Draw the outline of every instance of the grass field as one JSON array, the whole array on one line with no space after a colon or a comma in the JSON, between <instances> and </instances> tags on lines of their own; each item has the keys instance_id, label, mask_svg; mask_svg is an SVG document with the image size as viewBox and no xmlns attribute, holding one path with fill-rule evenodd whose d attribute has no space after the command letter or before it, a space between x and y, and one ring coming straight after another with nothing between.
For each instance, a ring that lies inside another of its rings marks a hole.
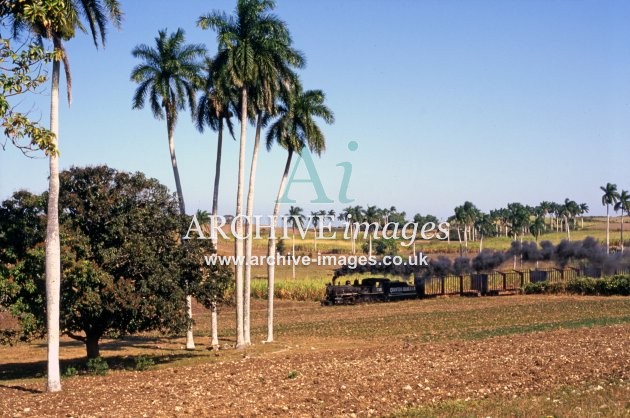
<instances>
[{"instance_id":1,"label":"grass field","mask_svg":"<svg viewBox=\"0 0 630 418\"><path fill-rule=\"evenodd\" d=\"M0 348L0 410L7 415L59 415L76 416L137 415L176 416L188 414L220 416L249 415L348 416L517 416L625 416L629 415L630 343L630 297L510 296L479 298L444 298L393 303L334 307L322 307L312 302L277 301L276 344L260 344L265 334L265 303L256 300L253 307L253 348L241 351L226 349L215 352L207 350L209 314L197 306L197 351L182 350L184 339L151 334L103 342L102 353L112 369L107 376L81 375L64 379L64 393L40 394L44 386L45 342ZM83 367L84 347L66 339L62 346L63 369ZM233 346L234 313L229 307L220 311L220 335L223 349ZM150 357L152 364L147 371L133 370L137 356Z\"/></svg>"}]
</instances>

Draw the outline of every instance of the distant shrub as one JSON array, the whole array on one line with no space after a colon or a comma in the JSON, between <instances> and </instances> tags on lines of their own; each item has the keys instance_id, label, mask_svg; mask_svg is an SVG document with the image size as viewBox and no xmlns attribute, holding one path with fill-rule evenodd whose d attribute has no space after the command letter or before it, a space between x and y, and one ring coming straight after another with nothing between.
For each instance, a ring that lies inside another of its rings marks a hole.
<instances>
[{"instance_id":1,"label":"distant shrub","mask_svg":"<svg viewBox=\"0 0 630 418\"><path fill-rule=\"evenodd\" d=\"M98 375L104 375L108 373L109 369L108 363L101 357L98 357L87 360L86 367L89 374Z\"/></svg>"},{"instance_id":2,"label":"distant shrub","mask_svg":"<svg viewBox=\"0 0 630 418\"><path fill-rule=\"evenodd\" d=\"M66 368L63 374L64 377L72 377L78 375L78 370L74 367L70 366Z\"/></svg>"},{"instance_id":3,"label":"distant shrub","mask_svg":"<svg viewBox=\"0 0 630 418\"><path fill-rule=\"evenodd\" d=\"M549 283L545 281L527 284L524 288L524 293L529 294L545 294L568 293L584 295L621 295L626 296L630 295L630 275L616 275L614 276L599 278L594 278L582 277L570 280L565 283Z\"/></svg>"},{"instance_id":4,"label":"distant shrub","mask_svg":"<svg viewBox=\"0 0 630 418\"><path fill-rule=\"evenodd\" d=\"M398 247L397 240L393 239L380 238L372 240L372 246L373 252L377 255L387 255L392 256L397 255L398 251ZM362 245L362 249L365 254L369 253L369 242L364 242Z\"/></svg>"},{"instance_id":5,"label":"distant shrub","mask_svg":"<svg viewBox=\"0 0 630 418\"><path fill-rule=\"evenodd\" d=\"M280 255L285 255L285 241L284 239L280 239L277 243L276 245L276 249L277 253L282 254Z\"/></svg>"},{"instance_id":6,"label":"distant shrub","mask_svg":"<svg viewBox=\"0 0 630 418\"><path fill-rule=\"evenodd\" d=\"M597 294L598 280L605 280L603 279L597 279L591 278L581 277L569 281L566 286L567 292L572 293L586 295L593 295Z\"/></svg>"},{"instance_id":7,"label":"distant shrub","mask_svg":"<svg viewBox=\"0 0 630 418\"><path fill-rule=\"evenodd\" d=\"M149 367L154 365L154 360L150 357L145 355L141 355L136 357L135 358L135 370L139 371L143 371L148 369Z\"/></svg>"},{"instance_id":8,"label":"distant shrub","mask_svg":"<svg viewBox=\"0 0 630 418\"><path fill-rule=\"evenodd\" d=\"M299 376L299 372L295 371L291 371L288 375L287 378L290 379L294 379L298 377Z\"/></svg>"},{"instance_id":9,"label":"distant shrub","mask_svg":"<svg viewBox=\"0 0 630 418\"><path fill-rule=\"evenodd\" d=\"M524 289L524 293L527 294L542 294L546 293L546 291L548 283L545 281L541 281L539 282L532 282L525 285Z\"/></svg>"}]
</instances>

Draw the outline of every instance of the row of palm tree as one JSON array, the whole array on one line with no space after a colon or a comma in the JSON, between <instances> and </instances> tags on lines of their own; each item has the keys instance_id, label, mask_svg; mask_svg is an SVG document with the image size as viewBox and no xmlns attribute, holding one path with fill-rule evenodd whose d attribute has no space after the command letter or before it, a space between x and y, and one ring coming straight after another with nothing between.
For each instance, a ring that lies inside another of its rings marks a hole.
<instances>
[{"instance_id":1,"label":"row of palm tree","mask_svg":"<svg viewBox=\"0 0 630 418\"><path fill-rule=\"evenodd\" d=\"M526 234L531 234L537 240L547 231L566 231L568 240L571 240L571 230L577 228L577 219L581 219L583 228L583 217L589 210L588 205L584 203L580 204L568 198L562 203L557 203L545 201L536 206L523 205L517 202L510 203L504 208L496 209L486 213L477 208L473 203L468 201L454 209L454 215L448 218L451 227L455 227L460 245L460 252L468 252L468 241L479 241L480 252L483 248L483 238L489 236L510 236L513 240L522 239Z\"/></svg>"},{"instance_id":2,"label":"row of palm tree","mask_svg":"<svg viewBox=\"0 0 630 418\"><path fill-rule=\"evenodd\" d=\"M185 204L178 173L173 136L179 110L189 109L199 130L203 131L206 127L218 132L212 214L217 215L224 125L234 137L231 117L236 116L240 122L240 129L236 202L236 223L235 256L250 259L252 254L252 222L242 223L243 215L250 219L253 214L257 166L263 127L268 127L265 142L269 151L275 142L287 151L287 158L281 179L273 215L277 216L293 157L305 148L319 155L325 150L325 138L315 119L320 118L327 123L332 123L335 117L325 104L325 94L319 90L303 90L296 70L304 67L305 59L294 46L286 24L272 13L276 2L269 0L239 0L233 15L215 11L198 18L197 25L203 29L213 29L217 35L218 52L210 58L203 45L186 45L181 28L169 36L164 29L155 40L155 47L140 45L133 50L133 55L143 61L132 72L131 79L139 84L134 97L134 108L142 108L148 102L155 117L159 119L166 118L171 158L181 213L185 215ZM237 349L251 345L250 326L250 299L251 265L247 263L235 266L236 320ZM251 122L255 127L255 133L246 201L245 189L247 125ZM268 268L269 293L267 342L273 341L273 307L274 265ZM191 325L187 337L187 348L194 348ZM275 237L269 238L269 256L275 253ZM187 301L189 317L192 318L190 296ZM202 93L198 103L194 100L197 92ZM244 233L247 239L241 239Z\"/></svg>"}]
</instances>

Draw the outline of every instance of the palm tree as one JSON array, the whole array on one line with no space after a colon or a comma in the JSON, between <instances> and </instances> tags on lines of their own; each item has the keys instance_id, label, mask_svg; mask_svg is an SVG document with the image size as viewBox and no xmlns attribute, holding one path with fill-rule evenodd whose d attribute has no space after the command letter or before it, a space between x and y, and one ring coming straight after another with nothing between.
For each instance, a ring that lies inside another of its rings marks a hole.
<instances>
[{"instance_id":1,"label":"palm tree","mask_svg":"<svg viewBox=\"0 0 630 418\"><path fill-rule=\"evenodd\" d=\"M604 193L602 196L602 205L606 206L607 225L606 232L606 241L607 255L610 251L610 218L609 211L610 205L616 204L619 199L619 194L617 190L617 184L607 183L606 186L601 186L600 188Z\"/></svg>"},{"instance_id":2,"label":"palm tree","mask_svg":"<svg viewBox=\"0 0 630 418\"><path fill-rule=\"evenodd\" d=\"M325 149L325 136L317 124L315 118L321 118L325 123L334 123L334 116L332 112L325 104L325 94L320 90L312 90L304 91L297 82L282 98L283 103L279 104L278 111L279 117L270 127L267 133L266 140L267 149L270 150L275 141L288 152L287 158L274 207L271 228L275 228L275 220L280 210L280 200L284 192L294 152L300 153L306 147L319 156ZM268 329L267 342L273 342L273 306L275 271L275 266L271 262L268 266ZM269 240L268 255L273 256L275 249L275 236L271 234Z\"/></svg>"},{"instance_id":3,"label":"palm tree","mask_svg":"<svg viewBox=\"0 0 630 418\"><path fill-rule=\"evenodd\" d=\"M367 231L369 243L368 250L368 256L371 257L372 255L372 234L370 233L373 228L372 225L376 223L376 224L380 224L382 218L381 211L375 206L368 206L363 213L363 218L368 225L367 227Z\"/></svg>"},{"instance_id":4,"label":"palm tree","mask_svg":"<svg viewBox=\"0 0 630 418\"><path fill-rule=\"evenodd\" d=\"M314 252L317 253L317 229L319 222L320 218L319 217L319 213L316 211L311 211L310 213L310 217L312 224L314 232L313 240L314 242Z\"/></svg>"},{"instance_id":5,"label":"palm tree","mask_svg":"<svg viewBox=\"0 0 630 418\"><path fill-rule=\"evenodd\" d=\"M581 223L581 227L583 230L584 226L584 215L588 213L590 209L587 203L582 203L580 204L579 205L579 212Z\"/></svg>"},{"instance_id":6,"label":"palm tree","mask_svg":"<svg viewBox=\"0 0 630 418\"><path fill-rule=\"evenodd\" d=\"M624 253L624 240L623 236L624 226L624 210L628 214L630 214L630 194L627 190L623 190L619 195L618 200L615 204L614 209L616 211L621 211L620 228L621 237L620 235L621 243L621 252Z\"/></svg>"},{"instance_id":7,"label":"palm tree","mask_svg":"<svg viewBox=\"0 0 630 418\"><path fill-rule=\"evenodd\" d=\"M493 232L493 223L492 219L490 215L479 211L478 215L475 220L474 225L475 229L479 232L480 238L479 252L483 251L483 240L485 236L490 236Z\"/></svg>"},{"instance_id":8,"label":"palm tree","mask_svg":"<svg viewBox=\"0 0 630 418\"><path fill-rule=\"evenodd\" d=\"M35 35L39 40L46 39L50 40L58 54L52 65L50 108L50 130L53 134L51 147L59 151L59 86L61 65L63 61L66 79L68 104L71 104L71 96L72 81L68 55L63 43L75 37L77 29L86 32L87 25L96 48L105 45L108 22L119 28L123 14L118 0L94 0L90 1L68 0L61 9L53 7L47 8L45 4L39 10L40 14L32 12L37 8L30 8L29 2L18 2L11 6L14 32L26 30ZM45 268L48 360L47 365L47 391L56 392L61 390L59 359L59 310L61 275L59 224L58 218L59 208L59 153L51 153L49 155L49 191L47 211L46 252Z\"/></svg>"},{"instance_id":9,"label":"palm tree","mask_svg":"<svg viewBox=\"0 0 630 418\"><path fill-rule=\"evenodd\" d=\"M289 218L288 222L291 226L292 230L292 251L291 253L294 258L295 256L295 227L299 225L303 227L305 217L303 214L303 208L295 206L291 206L287 215ZM294 279L296 278L295 273L295 263L292 263L292 278Z\"/></svg>"},{"instance_id":10,"label":"palm tree","mask_svg":"<svg viewBox=\"0 0 630 418\"><path fill-rule=\"evenodd\" d=\"M529 227L529 230L531 234L535 237L535 241L538 242L540 236L545 230L545 219L544 215L541 215L536 217Z\"/></svg>"},{"instance_id":11,"label":"palm tree","mask_svg":"<svg viewBox=\"0 0 630 418\"><path fill-rule=\"evenodd\" d=\"M297 75L293 73L293 68L302 68L305 61L300 52L291 47L292 41L285 23L278 20L274 23L279 27L275 31L266 35L267 39L260 44L254 56L258 78L249 93L251 106L256 120L254 144L252 156L246 204L246 219L251 220L253 212L258 157L262 127L267 125L269 120L276 110L276 101L281 90L297 82ZM249 262L245 266L244 289L244 337L246 345L251 345L250 327L251 295L251 266ZM247 222L246 227L245 254L246 260L251 258L253 245L252 222Z\"/></svg>"},{"instance_id":12,"label":"palm tree","mask_svg":"<svg viewBox=\"0 0 630 418\"><path fill-rule=\"evenodd\" d=\"M234 138L233 126L231 118L235 112L233 108L233 90L226 81L225 75L220 73L221 69L216 67L213 60L206 58L205 86L197 107L197 129L203 133L205 125L218 133L215 169L213 193L212 216L212 222L216 221L218 214L218 198L220 181L224 125L228 128L230 135ZM211 342L213 349L219 346L217 329L218 319L217 306L216 302L211 302L210 306L211 316ZM218 236L211 236L214 249L218 250Z\"/></svg>"},{"instance_id":13,"label":"palm tree","mask_svg":"<svg viewBox=\"0 0 630 418\"><path fill-rule=\"evenodd\" d=\"M233 17L217 10L199 18L198 25L203 29L211 28L217 31L217 41L219 49L216 59L218 65L226 71L230 81L240 92L240 121L241 125L236 213L236 226L235 253L237 257L243 257L243 195L244 185L247 123L249 94L259 87L269 96L257 103L269 104L274 102L272 83L277 83L277 78L289 65L298 63L298 58L291 55L291 40L285 23L272 14L271 10L276 6L273 0L238 0ZM242 348L248 345L245 334L244 303L244 271L242 265L238 264L235 269L236 283L237 348ZM252 160L254 179L257 156L257 143ZM253 188L250 193L253 201ZM262 123L262 116L258 121Z\"/></svg>"},{"instance_id":14,"label":"palm tree","mask_svg":"<svg viewBox=\"0 0 630 418\"><path fill-rule=\"evenodd\" d=\"M158 35L155 39L155 48L143 44L134 48L132 52L133 56L143 61L132 70L131 80L139 84L133 98L133 109L143 109L147 100L156 119L166 119L168 142L171 160L180 212L182 216L186 214L184 199L179 173L175 150L174 133L178 118L179 111L188 108L194 118L195 108L195 90L201 83L202 64L200 60L205 56L205 49L202 45L186 44L184 31L180 27L176 32L169 35L166 30L160 30ZM186 348L191 350L195 348L191 321L187 331ZM188 295L186 299L188 320L192 321L192 296Z\"/></svg>"},{"instance_id":15,"label":"palm tree","mask_svg":"<svg viewBox=\"0 0 630 418\"><path fill-rule=\"evenodd\" d=\"M578 204L576 202L566 198L564 204L561 206L560 211L561 216L564 218L566 226L567 237L569 241L571 240L570 229L570 220L575 218L575 216L579 213L580 209Z\"/></svg>"},{"instance_id":16,"label":"palm tree","mask_svg":"<svg viewBox=\"0 0 630 418\"><path fill-rule=\"evenodd\" d=\"M218 215L218 200L221 169L223 138L223 130L226 125L230 134L234 138L233 126L231 118L235 112L233 108L233 90L226 82L226 78L214 64L214 60L206 59L205 66L205 85L201 96L198 103L196 113L197 117L196 122L198 130L203 133L205 126L218 133L215 169L213 193L212 215L215 220ZM217 239L213 236L212 240L215 250L217 245Z\"/></svg>"}]
</instances>

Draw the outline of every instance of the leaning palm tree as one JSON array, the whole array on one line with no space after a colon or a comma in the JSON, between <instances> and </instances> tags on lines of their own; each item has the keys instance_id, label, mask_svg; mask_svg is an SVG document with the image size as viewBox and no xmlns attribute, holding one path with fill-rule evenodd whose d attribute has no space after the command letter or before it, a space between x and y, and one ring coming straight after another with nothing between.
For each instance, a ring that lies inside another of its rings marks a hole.
<instances>
[{"instance_id":1,"label":"leaning palm tree","mask_svg":"<svg viewBox=\"0 0 630 418\"><path fill-rule=\"evenodd\" d=\"M195 110L195 93L201 82L200 76L202 69L201 59L205 56L205 49L202 45L186 44L184 31L180 28L175 33L167 34L167 30L160 30L158 35L155 39L155 48L143 44L134 48L132 52L133 57L143 60L132 70L131 80L139 84L133 98L133 109L142 109L148 101L155 118L160 119L166 119L168 142L178 201L181 216L186 214L184 198L179 173L175 150L174 135L176 125L178 120L179 112L188 108L194 116ZM188 295L186 300L189 323L186 340L186 349L195 349L192 325L192 296Z\"/></svg>"},{"instance_id":2,"label":"leaning palm tree","mask_svg":"<svg viewBox=\"0 0 630 418\"><path fill-rule=\"evenodd\" d=\"M619 194L618 201L615 203L614 208L615 211L621 211L620 227L620 231L621 249L622 254L624 251L624 240L623 236L624 228L624 210L628 214L630 214L630 193L625 190L621 190L623 191Z\"/></svg>"},{"instance_id":3,"label":"leaning palm tree","mask_svg":"<svg viewBox=\"0 0 630 418\"><path fill-rule=\"evenodd\" d=\"M211 28L217 31L217 41L219 49L216 59L218 65L224 68L231 84L239 90L240 103L240 125L241 123L236 211L236 226L235 253L236 257L243 257L244 250L243 241L243 197L245 178L245 160L249 94L261 83L265 83L268 75L273 73L287 61L286 52L292 42L285 24L270 12L276 6L273 0L238 0L234 15L230 16L217 10L199 18L198 25L203 29ZM239 262L235 267L236 285L236 348L242 348L248 345L245 338L244 321L244 268ZM275 99L269 98L265 103L272 103Z\"/></svg>"},{"instance_id":4,"label":"leaning palm tree","mask_svg":"<svg viewBox=\"0 0 630 418\"><path fill-rule=\"evenodd\" d=\"M610 251L610 219L609 210L610 206L618 202L619 195L616 184L608 183L606 185L599 188L605 193L602 196L602 205L606 206L607 225L606 232L606 241L607 255Z\"/></svg>"},{"instance_id":5,"label":"leaning palm tree","mask_svg":"<svg viewBox=\"0 0 630 418\"><path fill-rule=\"evenodd\" d=\"M292 229L292 256L295 257L295 227L299 225L299 226L303 226L305 217L303 214L303 208L295 206L291 206L286 216L289 216L288 222ZM294 279L296 278L295 271L295 264L293 261L292 266L292 278Z\"/></svg>"},{"instance_id":6,"label":"leaning palm tree","mask_svg":"<svg viewBox=\"0 0 630 418\"><path fill-rule=\"evenodd\" d=\"M108 22L119 28L123 15L118 0L70 0L60 4L62 6L42 4L35 8L28 2L15 2L9 6L15 34L25 30L41 40L46 39L52 42L54 48L57 53L52 65L50 108L50 130L53 134L52 147L59 151L59 92L61 64L63 61L66 79L68 104L71 104L71 74L68 54L63 43L75 37L77 30L88 32L87 26L96 47L105 45ZM50 152L49 157L49 190L47 212L46 253L45 269L46 285L46 300L48 355L47 392L61 391L59 359L59 310L61 275L59 224L58 217L59 207L59 152Z\"/></svg>"},{"instance_id":7,"label":"leaning palm tree","mask_svg":"<svg viewBox=\"0 0 630 418\"><path fill-rule=\"evenodd\" d=\"M275 228L275 219L278 215L280 208L280 201L283 196L292 160L293 154L302 152L305 147L319 156L325 149L325 136L317 124L315 118L320 118L329 124L334 122L333 112L325 105L325 94L320 90L314 90L302 91L301 85L297 83L292 86L292 90L284 93L283 102L278 108L279 118L270 126L265 141L269 151L276 141L281 147L287 150L288 154L274 207L271 228ZM274 338L273 331L273 314L275 267L272 262L268 266L268 281L267 342L272 342ZM276 247L274 234L270 234L268 249L268 255L273 256Z\"/></svg>"}]
</instances>

